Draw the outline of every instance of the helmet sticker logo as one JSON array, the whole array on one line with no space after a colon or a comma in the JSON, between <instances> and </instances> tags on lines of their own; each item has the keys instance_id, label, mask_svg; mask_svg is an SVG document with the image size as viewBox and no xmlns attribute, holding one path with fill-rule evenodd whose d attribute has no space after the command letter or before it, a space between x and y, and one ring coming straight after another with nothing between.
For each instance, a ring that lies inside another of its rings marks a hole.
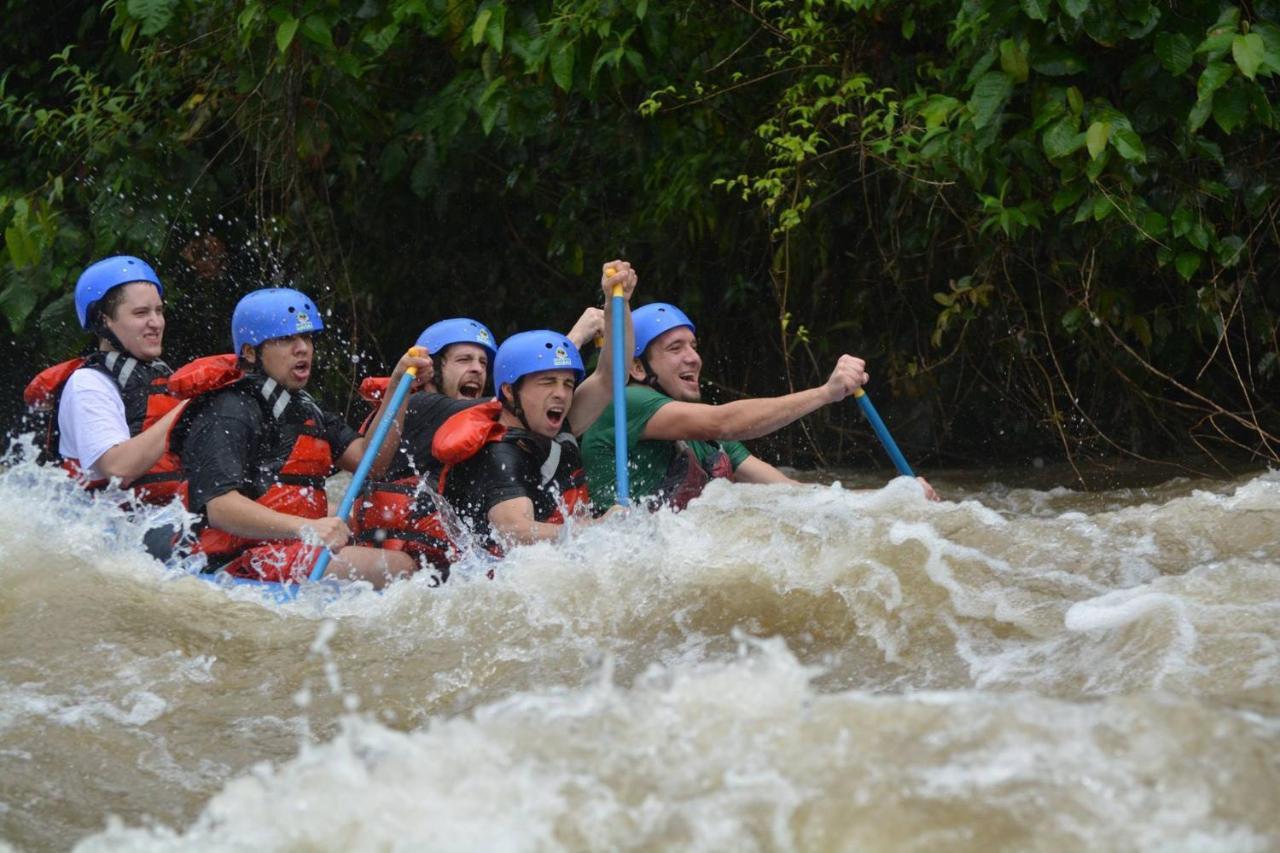
<instances>
[{"instance_id":1,"label":"helmet sticker logo","mask_svg":"<svg viewBox=\"0 0 1280 853\"><path fill-rule=\"evenodd\" d=\"M313 331L314 327L308 313L300 311L296 313L296 332L300 332Z\"/></svg>"},{"instance_id":2,"label":"helmet sticker logo","mask_svg":"<svg viewBox=\"0 0 1280 853\"><path fill-rule=\"evenodd\" d=\"M476 334L477 342L485 344L492 344L492 340L487 330L481 329Z\"/></svg>"},{"instance_id":3,"label":"helmet sticker logo","mask_svg":"<svg viewBox=\"0 0 1280 853\"><path fill-rule=\"evenodd\" d=\"M567 367L572 365L567 350L562 346L555 348L555 353L554 364L558 367Z\"/></svg>"}]
</instances>

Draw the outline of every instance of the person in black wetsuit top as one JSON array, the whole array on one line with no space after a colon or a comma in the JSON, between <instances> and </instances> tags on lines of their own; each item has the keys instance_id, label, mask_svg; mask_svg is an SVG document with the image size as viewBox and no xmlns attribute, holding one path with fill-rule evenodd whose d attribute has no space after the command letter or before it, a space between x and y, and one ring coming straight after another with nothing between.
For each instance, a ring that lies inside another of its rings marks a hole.
<instances>
[{"instance_id":1,"label":"person in black wetsuit top","mask_svg":"<svg viewBox=\"0 0 1280 853\"><path fill-rule=\"evenodd\" d=\"M588 496L576 439L599 415L611 400L611 329L604 326L605 339L595 371L587 378L577 347L566 335L546 330L516 334L502 344L495 359L495 382L499 399L453 415L436 433L432 452L445 466L441 479L441 493L481 540L495 549L560 538L566 516L584 508ZM628 304L638 278L628 263L616 260L605 264L600 286L608 299L615 284L621 284ZM626 352L631 352L630 308L625 311Z\"/></svg>"},{"instance_id":2,"label":"person in black wetsuit top","mask_svg":"<svg viewBox=\"0 0 1280 853\"><path fill-rule=\"evenodd\" d=\"M324 481L336 468L355 470L365 452L365 441L336 414L323 411L304 390L310 378L314 351L311 336L325 328L312 299L290 288L268 288L248 294L237 304L231 327L236 356L216 356L195 361L172 376L170 388L195 387L193 404L174 431L189 478L189 509L204 516L198 548L209 557L211 569L221 568L236 576L273 581L296 581L308 576L322 546L334 552L330 574L383 584L388 578L414 571L418 565L404 554L348 544L350 533L345 520L329 514ZM389 415L384 402L377 416L397 418L371 470L384 470L398 441L404 407ZM434 366L415 349L401 358L390 380L395 384L411 365L428 379Z\"/></svg>"}]
</instances>

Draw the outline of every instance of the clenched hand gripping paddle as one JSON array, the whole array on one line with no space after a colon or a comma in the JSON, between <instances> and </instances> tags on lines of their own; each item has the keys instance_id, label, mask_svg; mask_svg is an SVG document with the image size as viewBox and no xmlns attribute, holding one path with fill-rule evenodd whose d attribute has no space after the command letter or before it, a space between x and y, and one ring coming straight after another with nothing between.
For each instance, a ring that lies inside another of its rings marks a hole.
<instances>
[{"instance_id":1,"label":"clenched hand gripping paddle","mask_svg":"<svg viewBox=\"0 0 1280 853\"><path fill-rule=\"evenodd\" d=\"M366 478L395 418L394 414L403 402L416 376L416 367L410 366L395 389L387 410L384 414L367 445L366 449L345 493L336 515L346 521L361 491ZM321 552L308 579L314 581L320 580L323 576L332 556L332 551L325 547Z\"/></svg>"}]
</instances>

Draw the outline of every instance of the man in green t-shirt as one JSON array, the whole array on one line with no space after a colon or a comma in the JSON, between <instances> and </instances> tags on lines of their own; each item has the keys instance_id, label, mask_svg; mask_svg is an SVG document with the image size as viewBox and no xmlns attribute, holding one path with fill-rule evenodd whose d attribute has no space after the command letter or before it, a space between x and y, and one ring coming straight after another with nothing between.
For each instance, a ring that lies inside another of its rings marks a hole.
<instances>
[{"instance_id":1,"label":"man in green t-shirt","mask_svg":"<svg viewBox=\"0 0 1280 853\"><path fill-rule=\"evenodd\" d=\"M656 302L633 312L635 348L626 395L628 458L632 494L639 498L651 498L650 506L666 503L681 509L711 478L724 477L751 483L789 483L793 481L772 465L754 456L736 440L762 437L829 403L840 402L868 381L863 359L842 354L828 381L820 386L780 397L744 399L717 406L701 403L700 373L702 364L693 323L677 306ZM581 444L592 501L598 508L610 505L617 497L614 464L615 437L611 404L587 431ZM928 497L938 499L930 486L921 479Z\"/></svg>"}]
</instances>

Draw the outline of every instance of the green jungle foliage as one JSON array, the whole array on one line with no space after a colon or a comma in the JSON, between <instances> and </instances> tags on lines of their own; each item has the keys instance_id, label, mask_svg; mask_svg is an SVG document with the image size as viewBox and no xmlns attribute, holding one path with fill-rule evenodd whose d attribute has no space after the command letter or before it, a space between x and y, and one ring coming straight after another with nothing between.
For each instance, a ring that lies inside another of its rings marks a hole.
<instances>
[{"instance_id":1,"label":"green jungle foliage","mask_svg":"<svg viewBox=\"0 0 1280 853\"><path fill-rule=\"evenodd\" d=\"M321 354L328 396L350 404L352 381L383 368L432 320L469 313L504 334L541 325L567 327L593 298L600 263L624 256L641 272L642 299L678 301L698 322L714 396L776 393L821 382L842 351L868 358L872 393L907 452L920 465L1020 460L1034 454L1172 456L1194 450L1280 461L1278 394L1277 80L1280 76L1280 3L1124 0L736 0L720 3L631 0L107 0L86 5L5 1L0 86L0 310L16 341L1 361L15 393L35 368L84 346L69 301L80 268L106 253L137 253L155 262L170 292L169 361L227 349L223 329L238 296L262 284L290 282L317 295L333 314ZM785 462L885 463L853 405L829 408L766 447Z\"/></svg>"}]
</instances>

